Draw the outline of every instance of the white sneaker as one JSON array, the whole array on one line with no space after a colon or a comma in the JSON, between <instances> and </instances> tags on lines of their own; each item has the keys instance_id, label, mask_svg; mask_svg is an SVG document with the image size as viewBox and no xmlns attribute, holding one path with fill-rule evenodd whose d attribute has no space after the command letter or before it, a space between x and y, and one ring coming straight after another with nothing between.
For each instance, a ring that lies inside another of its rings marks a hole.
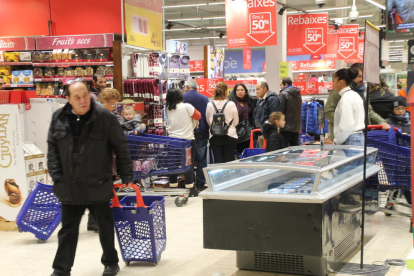
<instances>
[{"instance_id":1,"label":"white sneaker","mask_svg":"<svg viewBox=\"0 0 414 276\"><path fill-rule=\"evenodd\" d=\"M173 188L174 188L178 187L178 183L170 183L170 187Z\"/></svg>"},{"instance_id":2,"label":"white sneaker","mask_svg":"<svg viewBox=\"0 0 414 276\"><path fill-rule=\"evenodd\" d=\"M190 183L192 184L185 184L185 187L188 189L190 189L194 187L194 183Z\"/></svg>"}]
</instances>

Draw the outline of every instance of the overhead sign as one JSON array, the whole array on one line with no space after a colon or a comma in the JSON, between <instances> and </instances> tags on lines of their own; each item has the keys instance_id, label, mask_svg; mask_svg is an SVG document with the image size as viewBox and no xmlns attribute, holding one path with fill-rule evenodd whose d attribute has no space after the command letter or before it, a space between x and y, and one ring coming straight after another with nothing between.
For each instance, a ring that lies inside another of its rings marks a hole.
<instances>
[{"instance_id":1,"label":"overhead sign","mask_svg":"<svg viewBox=\"0 0 414 276\"><path fill-rule=\"evenodd\" d=\"M207 46L208 52L209 50L208 56L209 60L207 61L209 66L208 67L208 73L207 77L211 79L225 78L224 77L224 68L225 54L225 50L224 48L220 48L213 46Z\"/></svg>"},{"instance_id":2,"label":"overhead sign","mask_svg":"<svg viewBox=\"0 0 414 276\"><path fill-rule=\"evenodd\" d=\"M359 52L359 42L358 38L359 30L359 25L340 25L339 29L335 29L335 26L328 26L328 38L327 40L328 44L327 53L324 57L325 59L338 60L353 59L357 59Z\"/></svg>"},{"instance_id":3,"label":"overhead sign","mask_svg":"<svg viewBox=\"0 0 414 276\"><path fill-rule=\"evenodd\" d=\"M303 95L316 94L320 95L329 94L329 91L333 89L333 87L332 82L293 82L293 86L298 87Z\"/></svg>"},{"instance_id":4,"label":"overhead sign","mask_svg":"<svg viewBox=\"0 0 414 276\"><path fill-rule=\"evenodd\" d=\"M161 0L142 1L132 0L125 0L125 26L127 37L127 43L130 45L155 50L163 50L162 31L162 7L163 1Z\"/></svg>"},{"instance_id":5,"label":"overhead sign","mask_svg":"<svg viewBox=\"0 0 414 276\"><path fill-rule=\"evenodd\" d=\"M355 59L346 59L345 62L348 63L363 63L364 55L364 46L365 36L365 32L360 32L358 37L357 50L357 58Z\"/></svg>"},{"instance_id":6,"label":"overhead sign","mask_svg":"<svg viewBox=\"0 0 414 276\"><path fill-rule=\"evenodd\" d=\"M289 63L287 62L279 62L279 78L288 77L289 77Z\"/></svg>"},{"instance_id":7,"label":"overhead sign","mask_svg":"<svg viewBox=\"0 0 414 276\"><path fill-rule=\"evenodd\" d=\"M379 33L380 29L378 28L370 22L366 20L365 29L365 44L364 48L365 52L363 78L364 81L374 83L380 83L379 74L380 76L380 64L379 57L380 49L379 51L380 45L380 37Z\"/></svg>"},{"instance_id":8,"label":"overhead sign","mask_svg":"<svg viewBox=\"0 0 414 276\"><path fill-rule=\"evenodd\" d=\"M188 44L187 42L171 40L168 40L168 51L169 53L173 53L188 54Z\"/></svg>"},{"instance_id":9,"label":"overhead sign","mask_svg":"<svg viewBox=\"0 0 414 276\"><path fill-rule=\"evenodd\" d=\"M327 40L328 18L328 13L320 13L316 14L287 15L287 55L304 55L327 54Z\"/></svg>"},{"instance_id":10,"label":"overhead sign","mask_svg":"<svg viewBox=\"0 0 414 276\"><path fill-rule=\"evenodd\" d=\"M224 66L225 74L238 74L243 73L247 74L252 73L263 73L263 63L265 63L265 50L260 50L252 49L251 60L251 70L243 69L243 51L226 51L225 56Z\"/></svg>"},{"instance_id":11,"label":"overhead sign","mask_svg":"<svg viewBox=\"0 0 414 276\"><path fill-rule=\"evenodd\" d=\"M194 61L190 61L190 72L204 72L204 60L196 60Z\"/></svg>"},{"instance_id":12,"label":"overhead sign","mask_svg":"<svg viewBox=\"0 0 414 276\"><path fill-rule=\"evenodd\" d=\"M0 51L26 51L35 50L35 44L34 37L1 37L0 40Z\"/></svg>"},{"instance_id":13,"label":"overhead sign","mask_svg":"<svg viewBox=\"0 0 414 276\"><path fill-rule=\"evenodd\" d=\"M42 50L65 49L73 49L96 48L109 48L113 47L114 34L98 34L94 35L82 35L60 36L36 37L36 50Z\"/></svg>"},{"instance_id":14,"label":"overhead sign","mask_svg":"<svg viewBox=\"0 0 414 276\"><path fill-rule=\"evenodd\" d=\"M335 70L336 68L335 61L333 60L311 60L307 61L294 61L290 62L292 65L292 70L293 72L312 71L320 71Z\"/></svg>"},{"instance_id":15,"label":"overhead sign","mask_svg":"<svg viewBox=\"0 0 414 276\"><path fill-rule=\"evenodd\" d=\"M242 1L226 0L226 16L227 38L227 48L238 48L246 46L262 46L277 45L277 34L276 5L276 1L272 0L252 0Z\"/></svg>"},{"instance_id":16,"label":"overhead sign","mask_svg":"<svg viewBox=\"0 0 414 276\"><path fill-rule=\"evenodd\" d=\"M243 47L243 69L247 70L251 70L252 68L252 48L250 47Z\"/></svg>"}]
</instances>

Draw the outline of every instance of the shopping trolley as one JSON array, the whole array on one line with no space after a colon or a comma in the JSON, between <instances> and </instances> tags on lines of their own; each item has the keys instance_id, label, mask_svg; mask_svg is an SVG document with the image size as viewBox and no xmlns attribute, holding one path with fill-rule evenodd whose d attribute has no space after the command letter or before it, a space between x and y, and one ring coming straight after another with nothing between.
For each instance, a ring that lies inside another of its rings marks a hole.
<instances>
[{"instance_id":1,"label":"shopping trolley","mask_svg":"<svg viewBox=\"0 0 414 276\"><path fill-rule=\"evenodd\" d=\"M152 176L160 176L185 173L184 172L191 169L191 140L155 135L145 134L137 136L126 135L133 163L134 180L140 180L143 187L141 191L148 193L153 193L174 196L178 196L175 200L176 206L180 207L188 202L188 198L190 193L189 189L169 188L156 188L147 180ZM128 193L121 193L118 195L128 195Z\"/></svg>"},{"instance_id":2,"label":"shopping trolley","mask_svg":"<svg viewBox=\"0 0 414 276\"><path fill-rule=\"evenodd\" d=\"M251 131L251 135L249 148L244 149L243 153L240 155L240 159L241 159L257 155L261 154L266 152L266 139L264 139L263 146L263 148L255 148L254 135L254 133L259 132L261 132L261 129L254 129Z\"/></svg>"},{"instance_id":3,"label":"shopping trolley","mask_svg":"<svg viewBox=\"0 0 414 276\"><path fill-rule=\"evenodd\" d=\"M20 232L32 232L38 240L38 243L44 243L51 235L60 223L61 221L61 204L52 191L52 186L37 182L37 184L29 194L16 219L16 223Z\"/></svg>"},{"instance_id":4,"label":"shopping trolley","mask_svg":"<svg viewBox=\"0 0 414 276\"><path fill-rule=\"evenodd\" d=\"M131 261L149 262L156 265L161 257L161 253L165 250L166 244L165 204L165 200L163 196L142 196L139 189L136 185L132 185L136 194L133 196L125 196L120 202L114 189L114 197L112 201L112 210L114 217L116 233L124 262L128 267ZM114 188L126 187L122 184L116 184Z\"/></svg>"}]
</instances>

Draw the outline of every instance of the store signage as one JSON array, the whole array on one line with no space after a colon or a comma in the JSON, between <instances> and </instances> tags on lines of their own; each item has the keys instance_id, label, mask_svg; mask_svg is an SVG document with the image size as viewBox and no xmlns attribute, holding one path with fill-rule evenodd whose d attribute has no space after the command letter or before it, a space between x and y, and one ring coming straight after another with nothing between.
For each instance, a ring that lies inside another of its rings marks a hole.
<instances>
[{"instance_id":1,"label":"store signage","mask_svg":"<svg viewBox=\"0 0 414 276\"><path fill-rule=\"evenodd\" d=\"M287 62L279 62L279 78L288 77L289 77L289 63Z\"/></svg>"},{"instance_id":2,"label":"store signage","mask_svg":"<svg viewBox=\"0 0 414 276\"><path fill-rule=\"evenodd\" d=\"M363 81L374 83L379 83L380 69L380 62L379 58L380 48L380 36L379 31L381 30L367 20L366 19L365 30L365 42L364 49L366 58L364 62Z\"/></svg>"},{"instance_id":3,"label":"store signage","mask_svg":"<svg viewBox=\"0 0 414 276\"><path fill-rule=\"evenodd\" d=\"M327 40L328 18L328 13L319 13L315 14L287 15L287 55L305 55L326 54L327 50Z\"/></svg>"},{"instance_id":4,"label":"store signage","mask_svg":"<svg viewBox=\"0 0 414 276\"><path fill-rule=\"evenodd\" d=\"M414 40L409 40L408 43L408 64L414 64Z\"/></svg>"},{"instance_id":5,"label":"store signage","mask_svg":"<svg viewBox=\"0 0 414 276\"><path fill-rule=\"evenodd\" d=\"M312 71L331 70L335 70L336 66L334 60L312 60L308 61L295 61L289 62L292 64L292 68L293 72L308 71Z\"/></svg>"},{"instance_id":6,"label":"store signage","mask_svg":"<svg viewBox=\"0 0 414 276\"><path fill-rule=\"evenodd\" d=\"M1 37L0 40L0 51L24 51L35 50L35 46L34 37Z\"/></svg>"},{"instance_id":7,"label":"store signage","mask_svg":"<svg viewBox=\"0 0 414 276\"><path fill-rule=\"evenodd\" d=\"M243 69L247 70L251 70L252 68L252 48L250 47L243 47Z\"/></svg>"},{"instance_id":8,"label":"store signage","mask_svg":"<svg viewBox=\"0 0 414 276\"><path fill-rule=\"evenodd\" d=\"M36 37L36 49L39 50L67 49L102 48L109 48L113 47L114 34L98 34L94 35L83 35L61 36Z\"/></svg>"},{"instance_id":9,"label":"store signage","mask_svg":"<svg viewBox=\"0 0 414 276\"><path fill-rule=\"evenodd\" d=\"M320 55L311 55L311 59L314 60L318 60L322 58L322 56Z\"/></svg>"},{"instance_id":10,"label":"store signage","mask_svg":"<svg viewBox=\"0 0 414 276\"><path fill-rule=\"evenodd\" d=\"M332 82L293 82L293 86L294 86L298 87L303 95L314 94L322 95L327 94L329 94L329 90L333 90Z\"/></svg>"},{"instance_id":11,"label":"store signage","mask_svg":"<svg viewBox=\"0 0 414 276\"><path fill-rule=\"evenodd\" d=\"M345 62L348 63L363 63L364 55L364 46L365 34L364 32L360 32L358 37L357 48L356 46L357 52L357 57L354 59L346 59Z\"/></svg>"},{"instance_id":12,"label":"store signage","mask_svg":"<svg viewBox=\"0 0 414 276\"><path fill-rule=\"evenodd\" d=\"M188 44L187 42L171 40L168 40L168 52L170 53L174 53L187 54L188 52Z\"/></svg>"},{"instance_id":13,"label":"store signage","mask_svg":"<svg viewBox=\"0 0 414 276\"><path fill-rule=\"evenodd\" d=\"M327 54L323 57L326 59L336 60L353 59L357 59L358 53L359 42L358 38L359 34L359 25L342 25L336 30L334 26L328 26L328 47Z\"/></svg>"},{"instance_id":14,"label":"store signage","mask_svg":"<svg viewBox=\"0 0 414 276\"><path fill-rule=\"evenodd\" d=\"M266 62L263 62L263 71L265 74L266 70Z\"/></svg>"},{"instance_id":15,"label":"store signage","mask_svg":"<svg viewBox=\"0 0 414 276\"><path fill-rule=\"evenodd\" d=\"M224 72L225 68L224 64L225 58L225 50L224 48L220 48L213 46L207 46L207 48L209 52L208 54L209 60L207 61L209 66L208 67L208 72L207 77L211 79L225 78L224 77Z\"/></svg>"},{"instance_id":16,"label":"store signage","mask_svg":"<svg viewBox=\"0 0 414 276\"><path fill-rule=\"evenodd\" d=\"M227 48L235 48L247 46L262 46L277 45L277 34L276 5L276 1L272 0L252 0L242 1L226 0L226 16L227 38Z\"/></svg>"},{"instance_id":17,"label":"store signage","mask_svg":"<svg viewBox=\"0 0 414 276\"><path fill-rule=\"evenodd\" d=\"M251 70L243 69L243 51L226 51L225 56L224 66L225 74L238 74L242 73L246 74L255 73L263 73L263 65L265 62L265 50L256 50L252 49Z\"/></svg>"},{"instance_id":18,"label":"store signage","mask_svg":"<svg viewBox=\"0 0 414 276\"><path fill-rule=\"evenodd\" d=\"M208 97L213 97L214 95L214 90L216 87L218 82L222 81L223 80L217 79L196 79L198 86L198 91L199 93ZM232 90L237 83L242 83L246 85L253 85L257 84L257 80L236 80L232 81L224 81L224 82L228 84L228 90Z\"/></svg>"},{"instance_id":19,"label":"store signage","mask_svg":"<svg viewBox=\"0 0 414 276\"><path fill-rule=\"evenodd\" d=\"M194 61L190 61L190 72L204 72L204 60L196 60Z\"/></svg>"},{"instance_id":20,"label":"store signage","mask_svg":"<svg viewBox=\"0 0 414 276\"><path fill-rule=\"evenodd\" d=\"M148 49L157 50L163 50L162 31L163 24L162 15L162 0L140 1L134 0L125 0L125 26L127 37L127 44Z\"/></svg>"}]
</instances>

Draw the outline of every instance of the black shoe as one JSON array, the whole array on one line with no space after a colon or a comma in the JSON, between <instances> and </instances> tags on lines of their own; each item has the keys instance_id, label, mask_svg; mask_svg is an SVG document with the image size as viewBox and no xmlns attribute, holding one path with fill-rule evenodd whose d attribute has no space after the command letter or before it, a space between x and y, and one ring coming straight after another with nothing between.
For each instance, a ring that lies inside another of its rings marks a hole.
<instances>
[{"instance_id":1,"label":"black shoe","mask_svg":"<svg viewBox=\"0 0 414 276\"><path fill-rule=\"evenodd\" d=\"M98 228L97 227L89 226L87 227L87 231L95 231L93 232L98 233Z\"/></svg>"},{"instance_id":2,"label":"black shoe","mask_svg":"<svg viewBox=\"0 0 414 276\"><path fill-rule=\"evenodd\" d=\"M111 266L105 266L105 267L104 271L102 275L105 276L113 276L118 274L116 273L118 273L120 269L119 265L115 265Z\"/></svg>"},{"instance_id":3,"label":"black shoe","mask_svg":"<svg viewBox=\"0 0 414 276\"><path fill-rule=\"evenodd\" d=\"M69 276L72 274L68 273L56 272L52 272L54 273L50 276Z\"/></svg>"},{"instance_id":4,"label":"black shoe","mask_svg":"<svg viewBox=\"0 0 414 276\"><path fill-rule=\"evenodd\" d=\"M189 197L198 197L198 193L195 187L194 187L190 189Z\"/></svg>"}]
</instances>

